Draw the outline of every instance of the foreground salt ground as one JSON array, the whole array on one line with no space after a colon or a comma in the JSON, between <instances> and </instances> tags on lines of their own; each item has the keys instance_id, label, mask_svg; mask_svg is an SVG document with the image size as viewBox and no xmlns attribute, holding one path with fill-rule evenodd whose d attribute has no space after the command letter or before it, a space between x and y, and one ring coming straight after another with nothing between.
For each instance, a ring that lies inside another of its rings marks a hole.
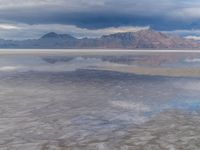
<instances>
[{"instance_id":1,"label":"foreground salt ground","mask_svg":"<svg viewBox=\"0 0 200 150\"><path fill-rule=\"evenodd\" d=\"M84 71L77 71L75 72L60 74L36 73L14 75L3 77L1 81L1 139L1 148L20 149L114 149L156 149L174 147L187 149L197 147L199 142L199 129L198 125L200 120L197 112L198 106L193 108L193 103L187 107L183 104L178 105L167 102L177 94L173 92L177 87L170 90L163 87L170 87L174 80L176 86L180 84L176 79L153 78L111 73ZM172 109L179 107L180 111L175 111L163 112L160 116L158 107L165 109ZM199 96L198 92L191 91L196 97ZM187 94L183 93L178 97L187 97ZM182 113L185 110L193 113ZM147 102L151 99L155 99L149 103ZM117 82L121 80L120 84Z\"/></svg>"},{"instance_id":2,"label":"foreground salt ground","mask_svg":"<svg viewBox=\"0 0 200 150\"><path fill-rule=\"evenodd\" d=\"M148 149L146 150L167 149L180 149L193 150L199 148L200 138L200 130L199 126L200 120L199 114L200 102L200 96L199 92L200 82L199 78L168 77L154 76L138 75L99 70L78 69L90 64L91 59L85 61L78 58L78 62L73 60L69 62L68 59L64 59L65 63L57 63L57 70L51 68L51 65L55 66L55 62L49 62L45 67L44 62L37 58L29 58L28 60L15 58L1 60L0 85L0 148L4 150L33 150L37 149L46 150L63 150L67 149L84 150L108 150L112 149L133 150ZM100 61L92 58L92 62L96 62ZM14 66L12 64L19 64Z\"/></svg>"}]
</instances>

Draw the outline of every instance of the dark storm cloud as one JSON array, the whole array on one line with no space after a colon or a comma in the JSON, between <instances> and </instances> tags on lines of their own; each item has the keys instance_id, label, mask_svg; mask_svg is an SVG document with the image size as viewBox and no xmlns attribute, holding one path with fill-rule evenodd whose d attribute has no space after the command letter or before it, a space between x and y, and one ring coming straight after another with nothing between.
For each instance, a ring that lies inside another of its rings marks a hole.
<instances>
[{"instance_id":1,"label":"dark storm cloud","mask_svg":"<svg viewBox=\"0 0 200 150\"><path fill-rule=\"evenodd\" d=\"M152 27L153 29L167 32L176 31L176 33L181 33L184 29L184 33L189 33L191 29L193 34L195 31L200 29L200 0L0 0L0 38L16 39L21 38L36 38L47 32L52 31L62 33L69 33L78 37L89 36L95 37L103 34L101 33L114 33L118 31L130 31Z\"/></svg>"},{"instance_id":2,"label":"dark storm cloud","mask_svg":"<svg viewBox=\"0 0 200 150\"><path fill-rule=\"evenodd\" d=\"M55 1L51 0L0 0L0 18L5 21L10 22L18 22L30 24L68 24L75 25L82 28L86 28L93 29L110 27L129 26L149 26L155 29L162 30L188 29L193 28L199 28L200 11L198 9L200 6L200 2L196 0L129 0L63 0L59 0Z\"/></svg>"}]
</instances>

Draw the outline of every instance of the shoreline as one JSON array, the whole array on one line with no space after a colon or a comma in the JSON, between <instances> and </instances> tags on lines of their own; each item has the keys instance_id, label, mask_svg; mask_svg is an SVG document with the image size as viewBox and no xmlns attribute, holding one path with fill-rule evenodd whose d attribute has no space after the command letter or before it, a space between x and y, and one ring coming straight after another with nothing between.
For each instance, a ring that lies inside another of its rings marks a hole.
<instances>
[{"instance_id":1,"label":"shoreline","mask_svg":"<svg viewBox=\"0 0 200 150\"><path fill-rule=\"evenodd\" d=\"M192 77L199 78L200 76L200 69L194 68L169 68L153 67L131 66L120 66L121 65L117 66L106 67L98 68L85 68L89 70L106 71L112 71L122 73L127 73L139 75L157 76L168 77Z\"/></svg>"},{"instance_id":2,"label":"shoreline","mask_svg":"<svg viewBox=\"0 0 200 150\"><path fill-rule=\"evenodd\" d=\"M150 54L179 54L177 53L186 54L190 54L195 53L199 54L200 52L200 50L163 50L150 50L140 49L136 50L118 49L0 49L0 56L3 55L37 55L41 56L42 55L46 56L53 55L74 55L74 56L79 55L92 55L90 56L97 55L130 55L139 54L143 55Z\"/></svg>"}]
</instances>

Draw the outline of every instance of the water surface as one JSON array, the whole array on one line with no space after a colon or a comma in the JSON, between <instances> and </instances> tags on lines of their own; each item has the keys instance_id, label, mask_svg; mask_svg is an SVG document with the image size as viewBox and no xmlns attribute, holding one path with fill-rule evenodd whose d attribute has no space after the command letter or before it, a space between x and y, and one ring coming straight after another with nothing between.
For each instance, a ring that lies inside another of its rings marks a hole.
<instances>
[{"instance_id":1,"label":"water surface","mask_svg":"<svg viewBox=\"0 0 200 150\"><path fill-rule=\"evenodd\" d=\"M115 149L126 150L175 149L180 149L193 150L199 148L200 138L200 129L199 125L200 121L200 77L179 77L152 75L146 75L114 71L111 70L107 71L103 67L116 66L159 67L171 67L175 68L186 67L198 69L199 65L197 59L198 55L191 54L190 56L178 54L176 57L170 57L170 54L160 56L160 54L148 55L133 54L135 55L89 56L66 56L30 56L1 56L0 63L0 149L25 150L53 150L57 149L88 150L110 150Z\"/></svg>"}]
</instances>

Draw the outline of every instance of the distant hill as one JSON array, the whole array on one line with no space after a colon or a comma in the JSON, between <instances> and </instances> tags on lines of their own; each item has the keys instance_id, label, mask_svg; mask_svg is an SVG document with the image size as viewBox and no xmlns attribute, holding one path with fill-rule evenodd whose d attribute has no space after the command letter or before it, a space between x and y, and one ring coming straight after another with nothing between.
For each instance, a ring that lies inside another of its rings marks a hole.
<instances>
[{"instance_id":1,"label":"distant hill","mask_svg":"<svg viewBox=\"0 0 200 150\"><path fill-rule=\"evenodd\" d=\"M106 49L195 49L200 48L200 43L196 41L182 38L178 36L175 36L169 35L149 29L147 30L142 30L137 32L133 32L119 33L109 35L105 35L99 38L86 38L78 39L68 34L58 34L53 32L46 34L40 38L38 39L20 41L4 40L0 40L0 48L42 48L40 49L48 48L46 49L55 48L61 48L71 49L75 48L80 49L87 48L96 49L94 48L101 49L99 48Z\"/></svg>"}]
</instances>

